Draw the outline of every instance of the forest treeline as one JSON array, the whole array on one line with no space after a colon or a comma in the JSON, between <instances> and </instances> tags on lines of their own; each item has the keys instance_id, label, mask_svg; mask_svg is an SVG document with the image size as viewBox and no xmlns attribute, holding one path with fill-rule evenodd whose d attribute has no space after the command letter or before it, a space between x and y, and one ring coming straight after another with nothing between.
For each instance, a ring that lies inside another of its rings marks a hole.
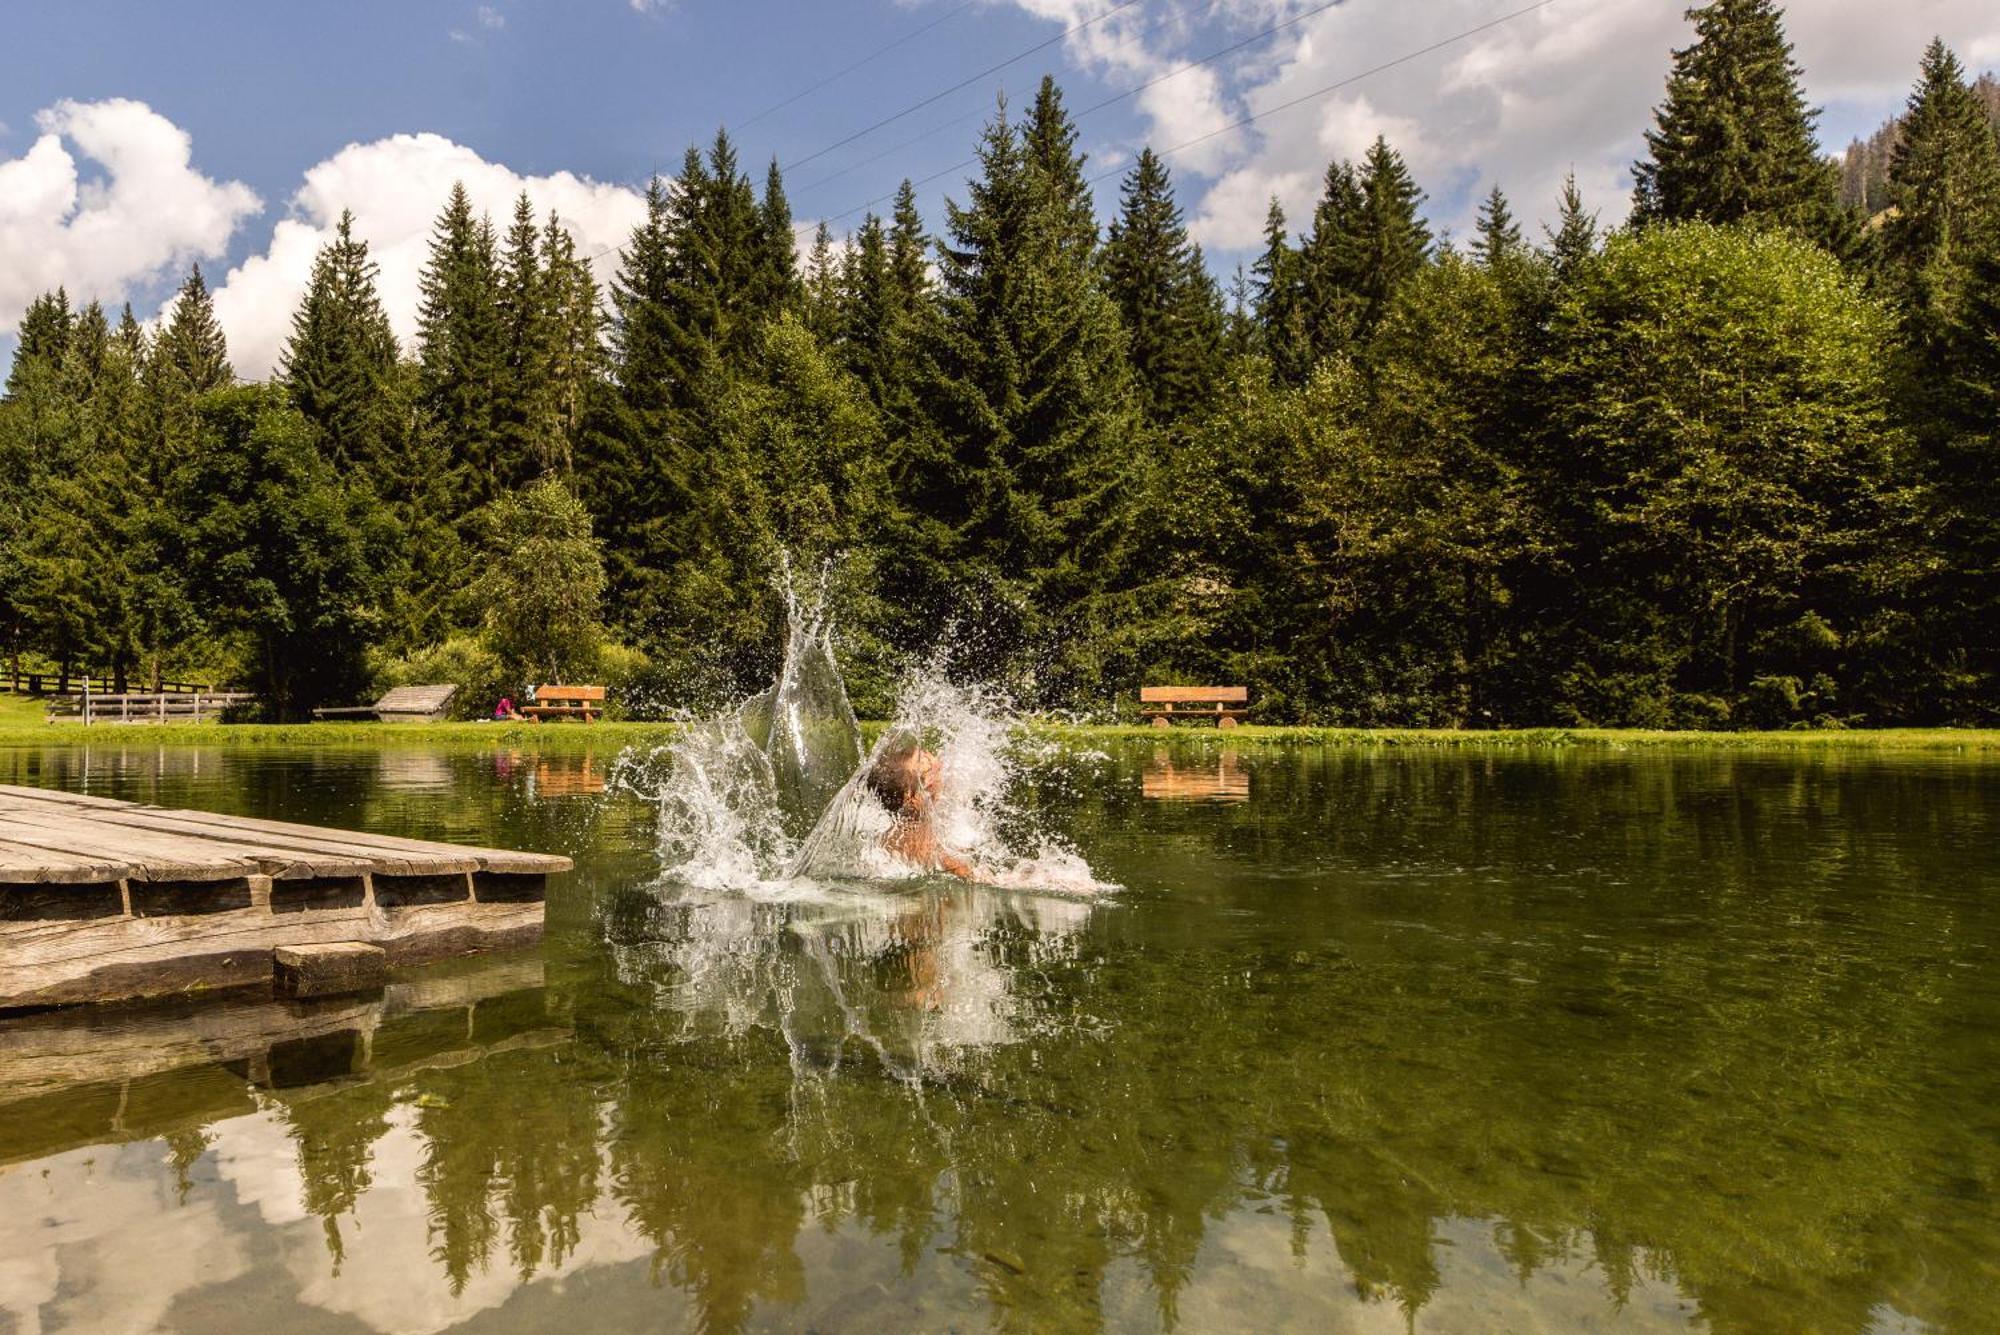
<instances>
[{"instance_id":1,"label":"forest treeline","mask_svg":"<svg viewBox=\"0 0 2000 1335\"><path fill-rule=\"evenodd\" d=\"M1435 233L1419 186L1391 143L1330 166L1310 217L1271 210L1261 257L1220 284L1189 236L1164 160L1142 152L1104 229L1057 85L987 124L963 199L927 223L908 188L838 245L824 228L802 259L778 167L755 188L725 133L650 190L604 292L561 222L522 202L501 231L455 190L436 221L414 345L398 347L349 218L318 258L281 365L266 384L239 385L198 269L156 333L53 292L28 311L0 410L0 651L136 679L208 672L253 684L283 717L396 680L460 680L475 701L530 680L589 674L614 681L637 708L668 709L768 678L782 606L773 571L828 569L860 705L878 710L901 658L951 640L962 668L997 675L1031 706L1102 707L1146 681L1246 681L1264 718L1350 724L1768 726L1992 721L2000 703L2000 140L1968 75L1941 41L1924 52L1876 201L1843 200L1842 169L1822 151L1779 10L1768 0L1718 0L1696 11L1645 144L1629 223L1607 231L1571 184L1556 223L1530 238L1496 186L1463 242Z\"/></svg>"}]
</instances>

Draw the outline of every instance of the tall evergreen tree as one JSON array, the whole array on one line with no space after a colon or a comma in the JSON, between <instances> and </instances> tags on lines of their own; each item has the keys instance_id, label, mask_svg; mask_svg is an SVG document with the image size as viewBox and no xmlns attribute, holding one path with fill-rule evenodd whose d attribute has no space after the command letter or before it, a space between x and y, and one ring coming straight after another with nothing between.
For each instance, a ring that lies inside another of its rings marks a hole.
<instances>
[{"instance_id":1,"label":"tall evergreen tree","mask_svg":"<svg viewBox=\"0 0 2000 1335\"><path fill-rule=\"evenodd\" d=\"M193 266L177 295L173 313L155 349L156 358L178 393L194 396L231 384L235 377L228 360L225 336L217 319L207 286L198 264Z\"/></svg>"},{"instance_id":2,"label":"tall evergreen tree","mask_svg":"<svg viewBox=\"0 0 2000 1335\"><path fill-rule=\"evenodd\" d=\"M1587 212L1573 171L1566 174L1560 201L1557 227L1543 227L1547 242L1546 253L1558 277L1567 279L1580 263L1596 251L1598 238L1597 215L1593 212Z\"/></svg>"},{"instance_id":3,"label":"tall evergreen tree","mask_svg":"<svg viewBox=\"0 0 2000 1335\"><path fill-rule=\"evenodd\" d=\"M1881 229L1882 254L1907 314L1911 334L1932 350L1955 322L1972 265L1984 253L2000 254L2000 143L1981 103L1967 85L1960 64L1941 39L1934 39L1924 54L1920 79L1910 97L1902 134L1891 154L1888 194L1892 207Z\"/></svg>"},{"instance_id":4,"label":"tall evergreen tree","mask_svg":"<svg viewBox=\"0 0 2000 1335\"><path fill-rule=\"evenodd\" d=\"M1162 424L1179 419L1207 397L1214 385L1220 357L1223 320L1220 293L1208 272L1199 247L1191 242L1164 163L1148 147L1124 181L1121 215L1111 224L1104 251L1104 269L1109 290L1125 321L1130 358L1153 422Z\"/></svg>"},{"instance_id":5,"label":"tall evergreen tree","mask_svg":"<svg viewBox=\"0 0 2000 1335\"><path fill-rule=\"evenodd\" d=\"M930 242L916 204L914 186L905 178L898 188L893 209L888 243L890 272L900 300L906 307L913 308L930 294L931 273L928 261Z\"/></svg>"},{"instance_id":6,"label":"tall evergreen tree","mask_svg":"<svg viewBox=\"0 0 2000 1335\"><path fill-rule=\"evenodd\" d=\"M1099 239L1094 200L1083 170L1084 158L1076 146L1079 132L1065 110L1062 93L1052 76L1044 75L1029 114L1020 131L1023 156L1027 164L1039 174L1054 219L1060 224L1062 244L1087 257L1094 253Z\"/></svg>"},{"instance_id":7,"label":"tall evergreen tree","mask_svg":"<svg viewBox=\"0 0 2000 1335\"><path fill-rule=\"evenodd\" d=\"M1336 161L1329 165L1311 226L1299 249L1300 318L1307 345L1305 360L1292 378L1300 381L1312 365L1335 353L1348 349L1362 328L1364 317L1361 291L1364 280L1366 199L1360 179L1350 163Z\"/></svg>"},{"instance_id":8,"label":"tall evergreen tree","mask_svg":"<svg viewBox=\"0 0 2000 1335\"><path fill-rule=\"evenodd\" d=\"M796 262L796 232L778 161L774 157L768 168L764 192L758 208L759 240L761 251L754 308L767 318L791 307L801 294Z\"/></svg>"},{"instance_id":9,"label":"tall evergreen tree","mask_svg":"<svg viewBox=\"0 0 2000 1335\"><path fill-rule=\"evenodd\" d=\"M468 474L464 484L474 501L497 493L501 484L494 474L499 450L499 393L507 357L507 336L501 313L499 278L491 225L474 216L468 193L458 182L433 228L428 262L421 276L417 350L422 404L430 421L440 430L454 466Z\"/></svg>"},{"instance_id":10,"label":"tall evergreen tree","mask_svg":"<svg viewBox=\"0 0 2000 1335\"><path fill-rule=\"evenodd\" d=\"M397 345L374 284L379 267L370 259L367 244L354 236L352 212L343 211L334 237L316 256L308 287L293 317L293 329L277 372L300 412L317 430L322 451L337 468L373 469L391 448L389 437L398 429L395 388Z\"/></svg>"},{"instance_id":11,"label":"tall evergreen tree","mask_svg":"<svg viewBox=\"0 0 2000 1335\"><path fill-rule=\"evenodd\" d=\"M553 327L550 349L551 398L557 432L557 454L542 460L544 470L567 474L583 438L585 422L603 376L605 363L599 290L588 261L578 255L574 238L552 210L543 233L543 264L549 291L549 306Z\"/></svg>"},{"instance_id":12,"label":"tall evergreen tree","mask_svg":"<svg viewBox=\"0 0 2000 1335\"><path fill-rule=\"evenodd\" d=\"M1371 147L1358 174L1364 204L1357 228L1356 294L1360 300L1361 332L1371 332L1382 318L1400 287L1416 274L1428 258L1432 237L1420 211L1424 195L1414 182L1401 156L1380 136Z\"/></svg>"},{"instance_id":13,"label":"tall evergreen tree","mask_svg":"<svg viewBox=\"0 0 2000 1335\"><path fill-rule=\"evenodd\" d=\"M56 291L34 298L25 310L18 331L17 344L6 387L8 397L17 397L24 393L30 381L38 374L54 374L65 358L73 323L73 318L66 291L59 286Z\"/></svg>"},{"instance_id":14,"label":"tall evergreen tree","mask_svg":"<svg viewBox=\"0 0 2000 1335\"><path fill-rule=\"evenodd\" d=\"M1775 0L1713 0L1688 14L1696 29L1696 42L1675 52L1665 99L1647 136L1648 156L1635 165L1634 223L1640 224L1700 220L1714 223L1757 222L1795 226L1820 239L1836 210L1837 172L1821 153L1815 134L1816 111L1805 103L1801 77Z\"/></svg>"},{"instance_id":15,"label":"tall evergreen tree","mask_svg":"<svg viewBox=\"0 0 2000 1335\"><path fill-rule=\"evenodd\" d=\"M1274 195L1267 211L1264 249L1252 268L1259 342L1270 362L1273 376L1282 383L1301 383L1312 365L1312 346L1306 323L1302 258L1289 242L1286 215Z\"/></svg>"},{"instance_id":16,"label":"tall evergreen tree","mask_svg":"<svg viewBox=\"0 0 2000 1335\"><path fill-rule=\"evenodd\" d=\"M928 325L921 352L926 437L904 492L928 526L922 547L952 563L949 572L911 568L901 601L915 612L923 594L964 597L970 586L1001 595L994 605L1023 618L1016 648L1041 649L1060 617L1088 614L1091 596L1103 592L1121 553L1117 489L1134 464L1136 405L1116 308L1104 290L1076 209L1080 166L1073 154L1074 130L1055 99L1040 99L1032 144L1000 112L983 134L968 206L948 205L949 242L941 251L941 310ZM1039 688L1058 695L1093 668L1082 660L1095 649L1084 636L1067 644Z\"/></svg>"},{"instance_id":17,"label":"tall evergreen tree","mask_svg":"<svg viewBox=\"0 0 2000 1335\"><path fill-rule=\"evenodd\" d=\"M498 312L505 342L504 369L497 383L495 397L496 452L491 464L495 485L502 491L514 490L550 468L563 452L554 365L557 330L557 279L543 263L544 237L526 192L518 197L499 269Z\"/></svg>"},{"instance_id":18,"label":"tall evergreen tree","mask_svg":"<svg viewBox=\"0 0 2000 1335\"><path fill-rule=\"evenodd\" d=\"M817 226L803 281L802 311L805 327L824 343L836 338L840 319L840 265L834 256L831 229L823 219Z\"/></svg>"},{"instance_id":19,"label":"tall evergreen tree","mask_svg":"<svg viewBox=\"0 0 2000 1335\"><path fill-rule=\"evenodd\" d=\"M1481 205L1476 224L1476 235L1472 245L1473 256L1483 267L1494 268L1522 255L1526 249L1523 236L1500 187L1496 184Z\"/></svg>"}]
</instances>

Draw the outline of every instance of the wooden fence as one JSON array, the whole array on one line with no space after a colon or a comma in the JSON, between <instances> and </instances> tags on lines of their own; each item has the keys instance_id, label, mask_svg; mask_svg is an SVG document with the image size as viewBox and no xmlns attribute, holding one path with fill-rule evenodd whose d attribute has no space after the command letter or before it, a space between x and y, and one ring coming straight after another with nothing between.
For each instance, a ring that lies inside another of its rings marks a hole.
<instances>
[{"instance_id":1,"label":"wooden fence","mask_svg":"<svg viewBox=\"0 0 2000 1335\"><path fill-rule=\"evenodd\" d=\"M10 668L0 675L0 691L31 695L55 694L60 695L86 690L94 694L116 694L116 678L108 674L71 674L66 677L54 671L24 671L17 668ZM209 694L217 692L214 684L162 681L154 693L181 695L198 693Z\"/></svg>"},{"instance_id":2,"label":"wooden fence","mask_svg":"<svg viewBox=\"0 0 2000 1335\"><path fill-rule=\"evenodd\" d=\"M249 693L195 690L187 693L86 693L49 697L47 712L50 719L75 719L85 723L192 723L219 718L226 709L254 702L255 696Z\"/></svg>"}]
</instances>

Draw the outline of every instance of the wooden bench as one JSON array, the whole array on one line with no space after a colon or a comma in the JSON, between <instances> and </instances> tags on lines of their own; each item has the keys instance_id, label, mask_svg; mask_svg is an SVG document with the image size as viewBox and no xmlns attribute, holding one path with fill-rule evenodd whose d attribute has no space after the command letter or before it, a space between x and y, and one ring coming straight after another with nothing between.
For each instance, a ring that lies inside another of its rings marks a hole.
<instances>
[{"instance_id":1,"label":"wooden bench","mask_svg":"<svg viewBox=\"0 0 2000 1335\"><path fill-rule=\"evenodd\" d=\"M1220 728L1233 728L1247 716L1249 693L1246 686L1147 686L1140 689L1140 717L1151 719L1155 728L1167 728L1177 721L1214 721Z\"/></svg>"},{"instance_id":2,"label":"wooden bench","mask_svg":"<svg viewBox=\"0 0 2000 1335\"><path fill-rule=\"evenodd\" d=\"M587 723L597 721L601 716L606 693L605 686L552 685L536 686L534 702L520 708L520 714L540 721L572 719Z\"/></svg>"}]
</instances>

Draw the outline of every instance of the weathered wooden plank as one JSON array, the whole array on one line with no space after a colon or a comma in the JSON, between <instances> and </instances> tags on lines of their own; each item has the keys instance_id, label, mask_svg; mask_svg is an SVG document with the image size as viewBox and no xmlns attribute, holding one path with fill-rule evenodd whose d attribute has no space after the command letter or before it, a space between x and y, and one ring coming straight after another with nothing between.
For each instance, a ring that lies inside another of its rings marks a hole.
<instances>
[{"instance_id":1,"label":"weathered wooden plank","mask_svg":"<svg viewBox=\"0 0 2000 1335\"><path fill-rule=\"evenodd\" d=\"M427 871L567 871L577 864L558 853L526 853L513 849L413 839L355 829L332 829L243 815L225 815L216 811L171 811L176 818L213 828L292 836L324 846L367 850L385 859L399 855L410 860L410 876ZM473 865L453 865L471 858Z\"/></svg>"},{"instance_id":2,"label":"weathered wooden plank","mask_svg":"<svg viewBox=\"0 0 2000 1335\"><path fill-rule=\"evenodd\" d=\"M123 880L130 865L126 861L109 857L65 852L0 839L0 884L86 884Z\"/></svg>"},{"instance_id":3,"label":"weathered wooden plank","mask_svg":"<svg viewBox=\"0 0 2000 1335\"><path fill-rule=\"evenodd\" d=\"M111 829L132 829L190 838L212 845L225 855L250 857L258 861L267 875L283 878L359 876L382 866L382 858L329 834L323 837L263 833L202 819L200 814L165 809L133 808L92 814L91 821Z\"/></svg>"},{"instance_id":4,"label":"weathered wooden plank","mask_svg":"<svg viewBox=\"0 0 2000 1335\"><path fill-rule=\"evenodd\" d=\"M382 947L393 963L412 962L536 940L543 929L542 905L484 905L465 903L420 906L387 911L364 908L310 911L278 918L258 908L226 911L198 918L135 918L57 925L69 930L5 940L5 965L0 967L0 1008L52 1003L84 993L97 1000L157 993L153 973L172 966L190 974L177 980L180 987L269 981L269 951L278 946L362 941ZM203 976L195 965L202 959L223 960L221 981ZM243 959L262 951L263 964L246 972Z\"/></svg>"},{"instance_id":5,"label":"weathered wooden plank","mask_svg":"<svg viewBox=\"0 0 2000 1335\"><path fill-rule=\"evenodd\" d=\"M88 794L38 787L0 784L0 811L15 803L50 804L61 806L101 808L129 807L135 804L126 801Z\"/></svg>"},{"instance_id":6,"label":"weathered wooden plank","mask_svg":"<svg viewBox=\"0 0 2000 1335\"><path fill-rule=\"evenodd\" d=\"M8 841L55 852L88 857L112 856L126 860L130 867L128 879L191 881L224 879L260 873L262 868L258 861L223 843L111 825L81 814L50 809L44 812L9 812L3 827Z\"/></svg>"}]
</instances>

